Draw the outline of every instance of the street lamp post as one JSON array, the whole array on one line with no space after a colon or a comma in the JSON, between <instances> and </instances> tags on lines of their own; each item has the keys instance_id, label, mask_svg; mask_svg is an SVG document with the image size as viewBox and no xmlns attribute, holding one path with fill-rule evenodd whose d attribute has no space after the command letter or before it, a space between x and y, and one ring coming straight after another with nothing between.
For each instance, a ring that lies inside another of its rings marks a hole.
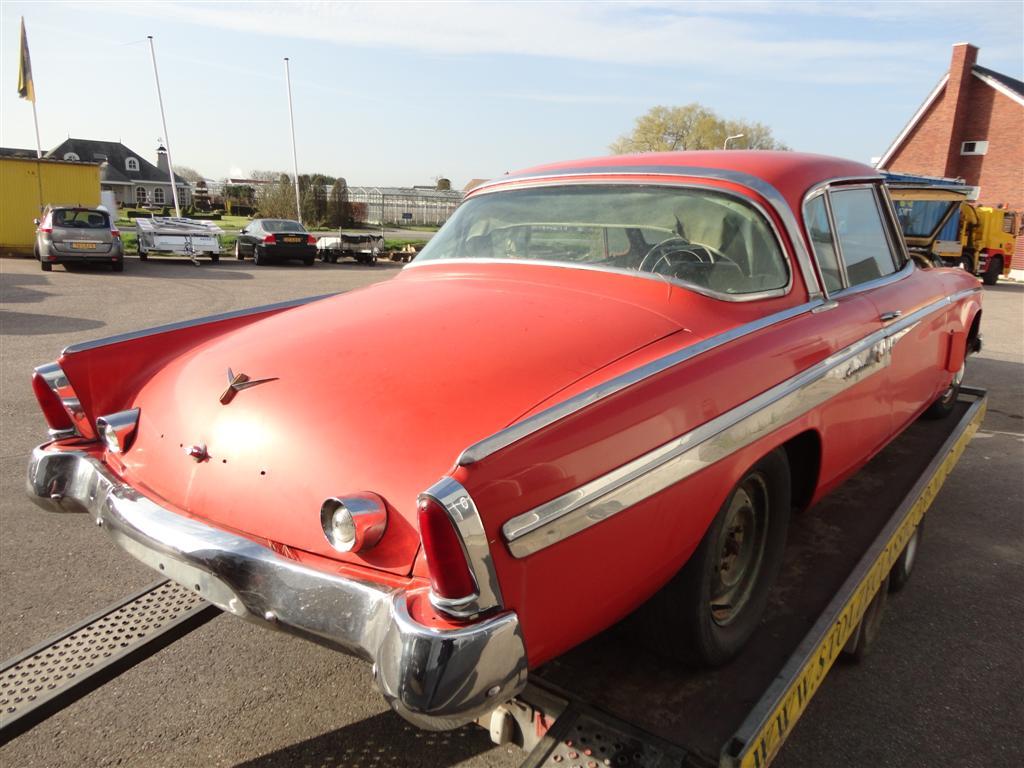
<instances>
[{"instance_id":1,"label":"street lamp post","mask_svg":"<svg viewBox=\"0 0 1024 768\"><path fill-rule=\"evenodd\" d=\"M741 133L735 135L731 135L726 138L723 146L723 150L728 150L729 142L733 140L743 138L745 134Z\"/></svg>"}]
</instances>

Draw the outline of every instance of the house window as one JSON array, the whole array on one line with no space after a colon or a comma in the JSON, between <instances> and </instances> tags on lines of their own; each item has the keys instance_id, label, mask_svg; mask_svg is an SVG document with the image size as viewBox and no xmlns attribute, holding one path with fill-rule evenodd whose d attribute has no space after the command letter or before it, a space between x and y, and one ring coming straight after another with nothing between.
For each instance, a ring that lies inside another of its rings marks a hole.
<instances>
[{"instance_id":1,"label":"house window","mask_svg":"<svg viewBox=\"0 0 1024 768\"><path fill-rule=\"evenodd\" d=\"M138 159L133 157L126 158L126 170L131 171L139 171L139 163Z\"/></svg>"},{"instance_id":2,"label":"house window","mask_svg":"<svg viewBox=\"0 0 1024 768\"><path fill-rule=\"evenodd\" d=\"M140 186L135 188L135 194L136 204L141 205L145 205L147 201L147 196L146 189Z\"/></svg>"},{"instance_id":3,"label":"house window","mask_svg":"<svg viewBox=\"0 0 1024 768\"><path fill-rule=\"evenodd\" d=\"M163 204L165 201L165 196L163 188L158 187L153 190L153 199L154 203L159 204Z\"/></svg>"},{"instance_id":4,"label":"house window","mask_svg":"<svg viewBox=\"0 0 1024 768\"><path fill-rule=\"evenodd\" d=\"M989 141L966 141L962 143L961 150L961 155L986 155Z\"/></svg>"},{"instance_id":5,"label":"house window","mask_svg":"<svg viewBox=\"0 0 1024 768\"><path fill-rule=\"evenodd\" d=\"M80 161L80 156L73 152L68 152L63 155L63 159L67 161Z\"/></svg>"}]
</instances>

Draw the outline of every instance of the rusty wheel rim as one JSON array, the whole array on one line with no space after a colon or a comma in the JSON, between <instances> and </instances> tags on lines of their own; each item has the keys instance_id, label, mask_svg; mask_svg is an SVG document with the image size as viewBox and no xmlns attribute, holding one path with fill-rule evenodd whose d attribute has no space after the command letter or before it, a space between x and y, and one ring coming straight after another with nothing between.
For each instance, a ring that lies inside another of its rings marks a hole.
<instances>
[{"instance_id":1,"label":"rusty wheel rim","mask_svg":"<svg viewBox=\"0 0 1024 768\"><path fill-rule=\"evenodd\" d=\"M732 495L717 539L715 569L712 575L710 593L710 608L712 619L720 626L727 626L739 616L749 601L760 574L766 548L769 513L767 485L760 474L747 477Z\"/></svg>"}]
</instances>

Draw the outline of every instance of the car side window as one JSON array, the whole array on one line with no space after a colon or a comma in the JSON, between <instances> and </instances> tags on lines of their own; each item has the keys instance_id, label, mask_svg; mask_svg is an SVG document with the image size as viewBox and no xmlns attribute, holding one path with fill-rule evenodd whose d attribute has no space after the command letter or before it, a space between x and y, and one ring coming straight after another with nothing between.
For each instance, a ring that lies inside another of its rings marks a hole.
<instances>
[{"instance_id":1,"label":"car side window","mask_svg":"<svg viewBox=\"0 0 1024 768\"><path fill-rule=\"evenodd\" d=\"M830 294L843 289L842 277L827 211L824 194L820 194L805 205L805 222L814 252L826 289Z\"/></svg>"},{"instance_id":2,"label":"car side window","mask_svg":"<svg viewBox=\"0 0 1024 768\"><path fill-rule=\"evenodd\" d=\"M850 287L895 273L896 265L884 228L875 192L869 187L844 188L834 189L829 192L831 207L842 259Z\"/></svg>"}]
</instances>

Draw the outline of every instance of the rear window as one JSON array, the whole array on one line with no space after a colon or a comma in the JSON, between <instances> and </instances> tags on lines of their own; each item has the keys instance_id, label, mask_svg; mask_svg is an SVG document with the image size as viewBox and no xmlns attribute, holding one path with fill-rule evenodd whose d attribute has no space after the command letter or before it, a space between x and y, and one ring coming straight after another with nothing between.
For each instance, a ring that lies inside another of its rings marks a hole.
<instances>
[{"instance_id":1,"label":"rear window","mask_svg":"<svg viewBox=\"0 0 1024 768\"><path fill-rule=\"evenodd\" d=\"M285 220L264 220L262 223L263 230L269 232L296 232L301 233L305 232L304 228L297 221Z\"/></svg>"},{"instance_id":2,"label":"rear window","mask_svg":"<svg viewBox=\"0 0 1024 768\"><path fill-rule=\"evenodd\" d=\"M100 211L72 209L57 209L52 212L52 226L57 227L84 229L109 229L109 219L106 213Z\"/></svg>"},{"instance_id":3,"label":"rear window","mask_svg":"<svg viewBox=\"0 0 1024 768\"><path fill-rule=\"evenodd\" d=\"M742 295L785 289L789 279L788 265L766 220L743 200L709 189L627 185L569 185L481 194L466 201L417 257L416 262L456 259L514 260L577 265L600 269L653 274L716 293Z\"/></svg>"}]
</instances>

